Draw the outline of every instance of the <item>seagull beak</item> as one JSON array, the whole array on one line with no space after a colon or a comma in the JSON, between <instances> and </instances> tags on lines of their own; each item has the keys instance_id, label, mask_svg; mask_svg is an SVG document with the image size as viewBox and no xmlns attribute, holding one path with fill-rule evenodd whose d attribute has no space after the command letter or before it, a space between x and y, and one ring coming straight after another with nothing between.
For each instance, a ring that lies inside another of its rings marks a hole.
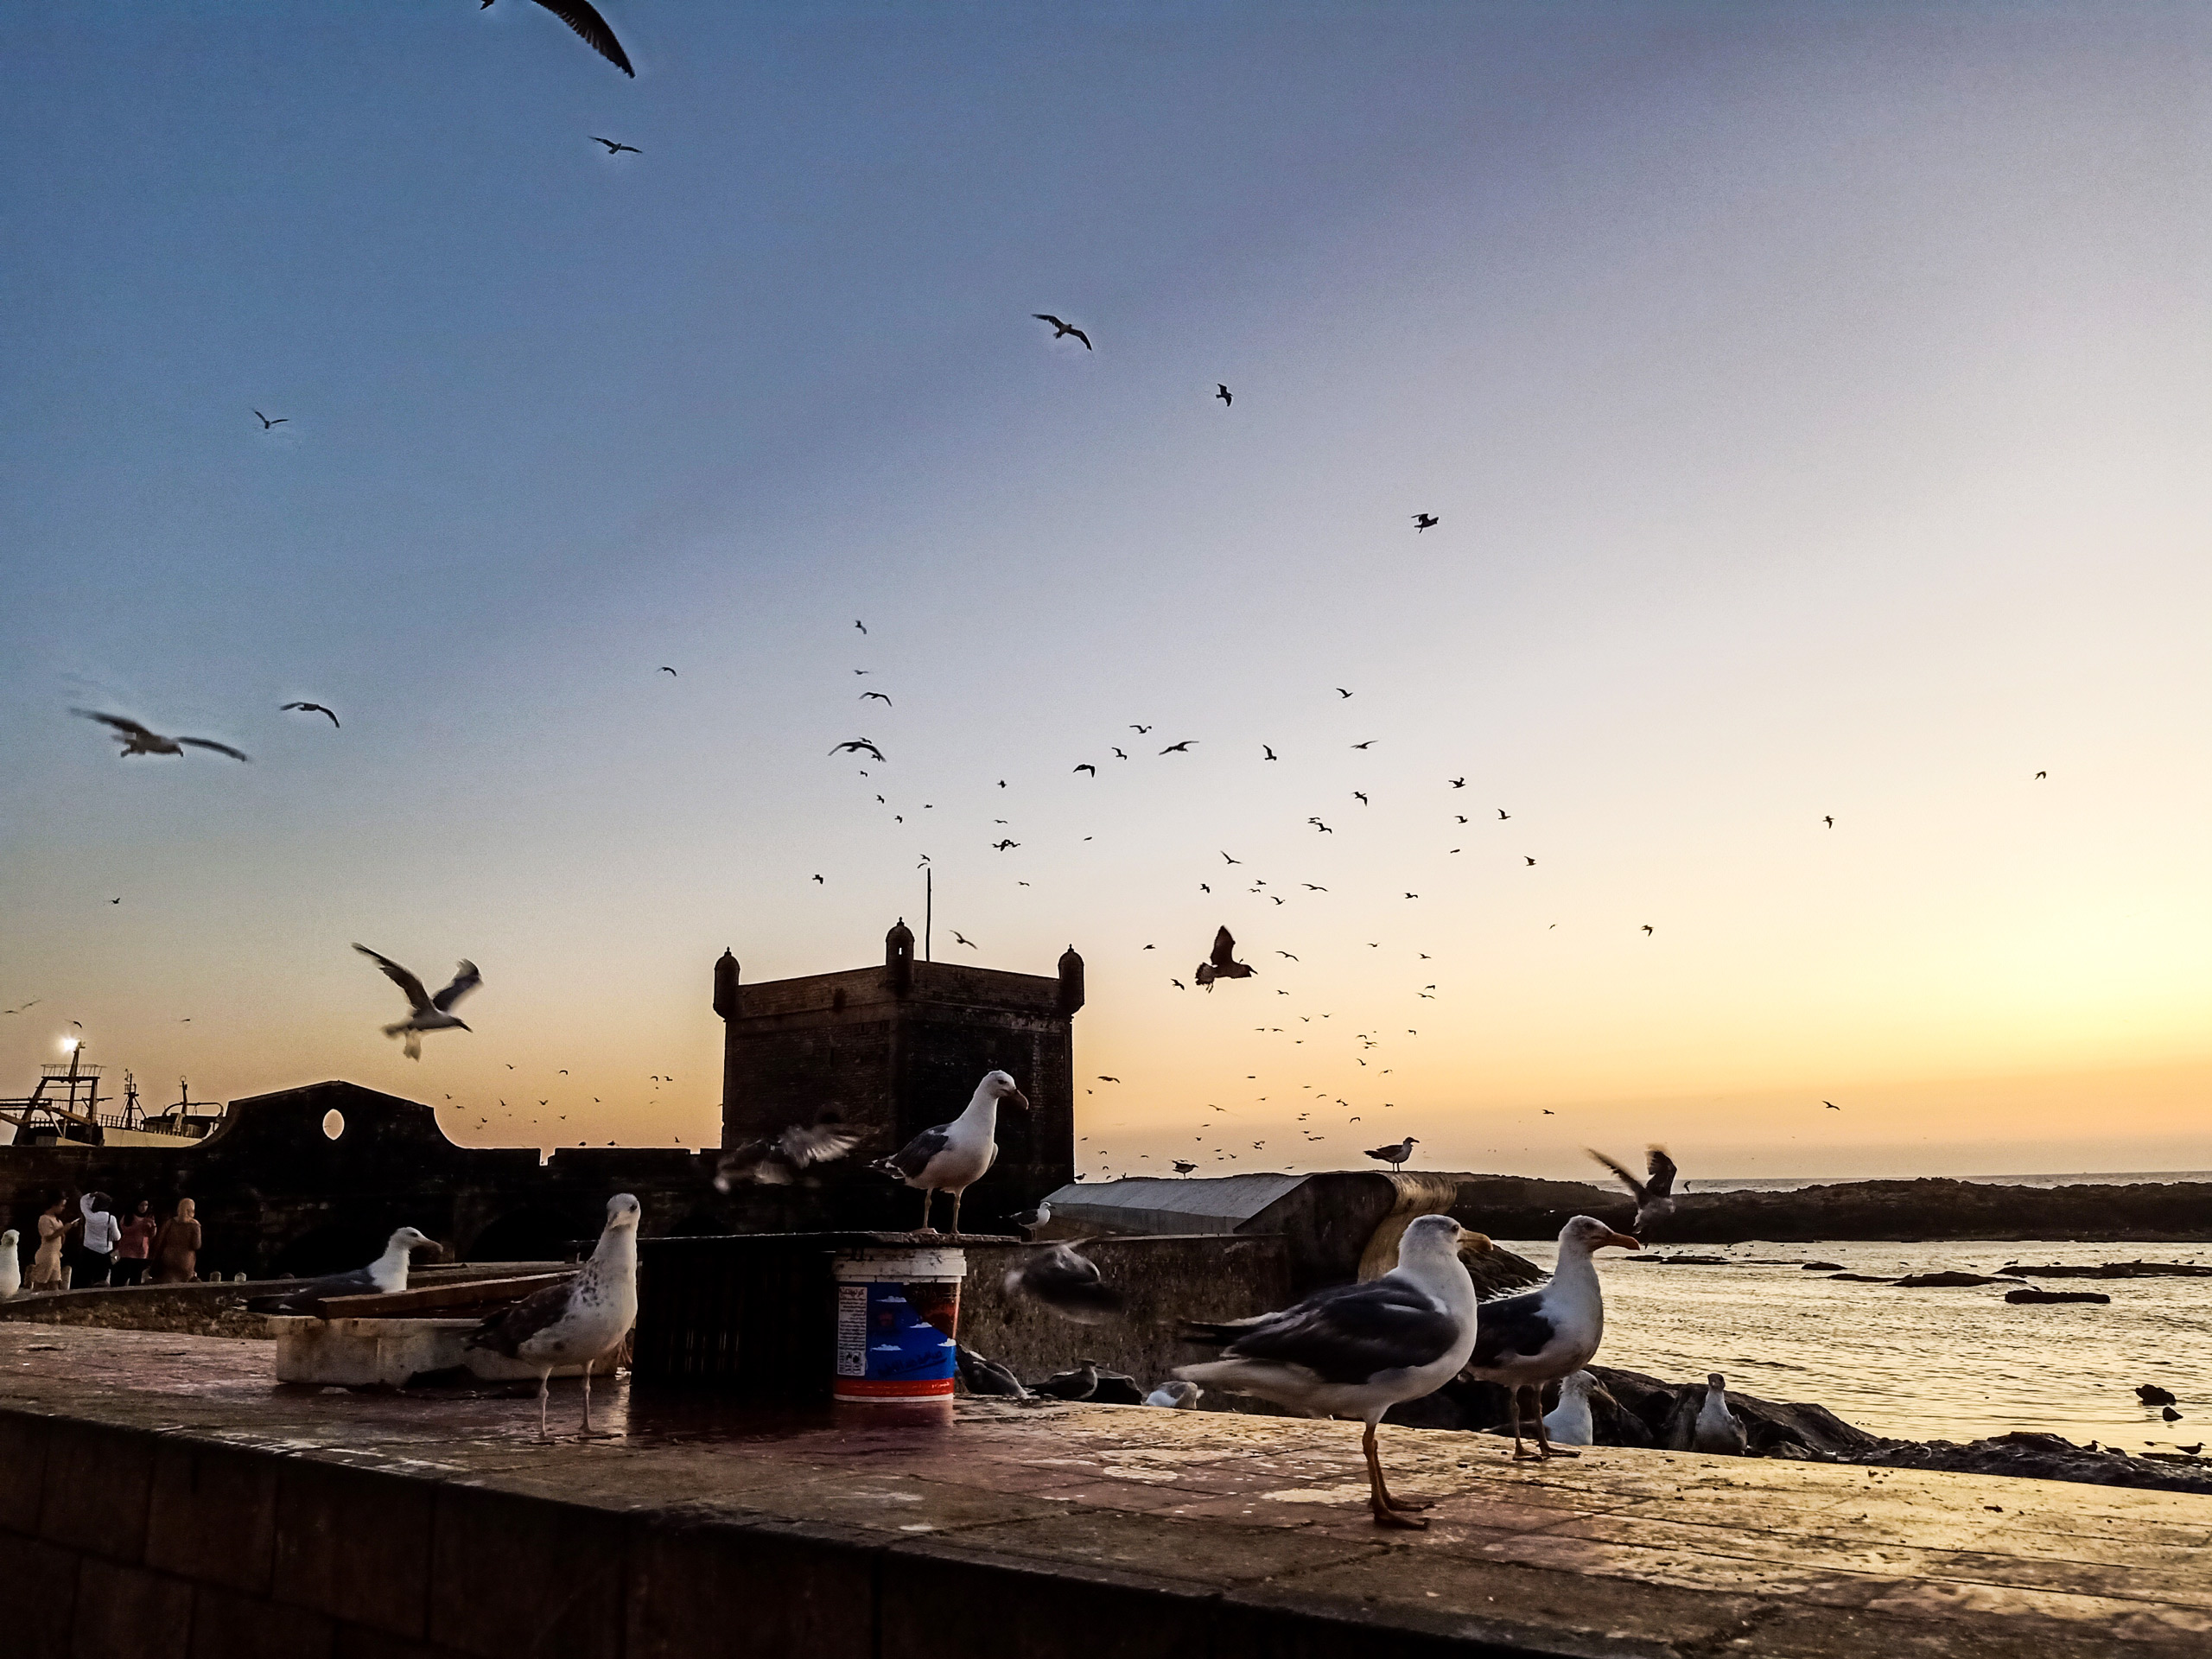
<instances>
[{"instance_id":1,"label":"seagull beak","mask_svg":"<svg viewBox=\"0 0 2212 1659\"><path fill-rule=\"evenodd\" d=\"M1007 1098L1009 1103L1026 1109L1031 1109L1031 1101L1017 1088L1010 1092Z\"/></svg>"},{"instance_id":2,"label":"seagull beak","mask_svg":"<svg viewBox=\"0 0 2212 1659\"><path fill-rule=\"evenodd\" d=\"M1618 1246L1630 1249L1638 1249L1642 1248L1640 1241L1630 1236L1617 1232L1611 1232L1592 1248L1604 1248L1609 1246Z\"/></svg>"},{"instance_id":3,"label":"seagull beak","mask_svg":"<svg viewBox=\"0 0 2212 1659\"><path fill-rule=\"evenodd\" d=\"M1479 1255L1491 1253L1496 1248L1492 1241L1487 1235L1471 1231L1465 1231L1459 1242L1459 1249L1463 1254Z\"/></svg>"}]
</instances>

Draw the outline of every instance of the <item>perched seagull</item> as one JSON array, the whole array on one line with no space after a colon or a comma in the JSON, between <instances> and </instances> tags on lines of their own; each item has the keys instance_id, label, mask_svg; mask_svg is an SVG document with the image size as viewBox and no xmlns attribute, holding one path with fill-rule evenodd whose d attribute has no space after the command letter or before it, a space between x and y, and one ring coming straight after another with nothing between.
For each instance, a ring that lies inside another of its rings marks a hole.
<instances>
[{"instance_id":1,"label":"perched seagull","mask_svg":"<svg viewBox=\"0 0 2212 1659\"><path fill-rule=\"evenodd\" d=\"M1417 1138L1408 1135L1402 1142L1367 1151L1365 1155L1389 1164L1395 1168L1402 1166L1410 1158L1412 1147L1418 1143Z\"/></svg>"},{"instance_id":2,"label":"perched seagull","mask_svg":"<svg viewBox=\"0 0 2212 1659\"><path fill-rule=\"evenodd\" d=\"M1008 1368L963 1344L956 1344L955 1360L961 1379L971 1395L1025 1400L1033 1396Z\"/></svg>"},{"instance_id":3,"label":"perched seagull","mask_svg":"<svg viewBox=\"0 0 2212 1659\"><path fill-rule=\"evenodd\" d=\"M591 134L592 140L605 145L610 156L624 153L643 153L637 147L610 140Z\"/></svg>"},{"instance_id":4,"label":"perched seagull","mask_svg":"<svg viewBox=\"0 0 2212 1659\"><path fill-rule=\"evenodd\" d=\"M254 1300L246 1304L251 1312L285 1314L314 1314L323 1300L345 1296L402 1293L407 1289L411 1251L435 1245L433 1240L412 1226L404 1226L392 1232L380 1257L365 1267L321 1278L277 1295Z\"/></svg>"},{"instance_id":5,"label":"perched seagull","mask_svg":"<svg viewBox=\"0 0 2212 1659\"><path fill-rule=\"evenodd\" d=\"M589 1413L591 1367L623 1341L634 1324L637 1312L637 1230L642 1212L639 1199L623 1192L608 1200L607 1223L594 1253L574 1278L541 1290L490 1319L463 1340L467 1346L486 1347L537 1367L540 1372L540 1440L548 1439L545 1419L550 1374L556 1367L579 1363L583 1369L583 1436L594 1436Z\"/></svg>"},{"instance_id":6,"label":"perched seagull","mask_svg":"<svg viewBox=\"0 0 2212 1659\"><path fill-rule=\"evenodd\" d=\"M154 732L139 722L120 716L74 708L71 712L110 726L122 745L119 759L144 754L181 755L184 747L197 747L221 753L245 762L251 759L239 750L218 741L189 737L170 738Z\"/></svg>"},{"instance_id":7,"label":"perched seagull","mask_svg":"<svg viewBox=\"0 0 2212 1659\"><path fill-rule=\"evenodd\" d=\"M22 1287L19 1235L15 1229L0 1231L0 1300L10 1300L20 1293Z\"/></svg>"},{"instance_id":8,"label":"perched seagull","mask_svg":"<svg viewBox=\"0 0 2212 1659\"><path fill-rule=\"evenodd\" d=\"M1125 1305L1121 1293L1104 1283L1097 1266L1066 1243L1053 1243L1032 1251L1020 1267L1008 1270L1003 1277L1003 1289L1009 1298L1033 1300L1067 1319L1081 1324L1097 1324L1119 1314Z\"/></svg>"},{"instance_id":9,"label":"perched seagull","mask_svg":"<svg viewBox=\"0 0 2212 1659\"><path fill-rule=\"evenodd\" d=\"M1376 1445L1376 1425L1390 1405L1425 1397L1457 1376L1478 1345L1476 1292L1459 1251L1491 1249L1489 1239L1466 1231L1448 1215L1419 1216L1406 1228L1394 1270L1373 1281L1322 1290L1287 1310L1239 1322L1186 1325L1185 1338L1221 1347L1222 1358L1177 1369L1182 1380L1265 1398L1310 1416L1357 1415L1366 1422L1363 1447L1370 1482L1370 1510L1377 1524L1418 1529L1427 1522L1407 1513L1427 1504L1393 1498L1387 1490Z\"/></svg>"},{"instance_id":10,"label":"perched seagull","mask_svg":"<svg viewBox=\"0 0 2212 1659\"><path fill-rule=\"evenodd\" d=\"M1030 1387L1031 1392L1039 1395L1070 1402L1077 1402L1090 1398L1096 1392L1100 1370L1098 1361L1087 1358L1080 1361L1077 1369L1053 1374Z\"/></svg>"},{"instance_id":11,"label":"perched seagull","mask_svg":"<svg viewBox=\"0 0 2212 1659\"><path fill-rule=\"evenodd\" d=\"M1036 320L1046 321L1055 328L1054 340L1071 336L1082 341L1087 350L1091 349L1091 343L1084 331L1049 314L1032 314Z\"/></svg>"},{"instance_id":12,"label":"perched seagull","mask_svg":"<svg viewBox=\"0 0 2212 1659\"><path fill-rule=\"evenodd\" d=\"M1031 1103L1007 1072L996 1069L984 1075L963 1114L951 1122L926 1129L899 1151L875 1163L873 1168L925 1193L921 1233L934 1233L930 1214L935 1192L945 1190L952 1194L952 1234L957 1237L962 1194L990 1168L998 1154L995 1132L998 1107L1002 1099L1027 1110Z\"/></svg>"},{"instance_id":13,"label":"perched seagull","mask_svg":"<svg viewBox=\"0 0 2212 1659\"><path fill-rule=\"evenodd\" d=\"M1239 979L1253 976L1255 970L1248 965L1233 960L1236 944L1224 925L1217 932L1209 960L1201 963L1194 971L1194 980L1210 991L1217 978Z\"/></svg>"},{"instance_id":14,"label":"perched seagull","mask_svg":"<svg viewBox=\"0 0 2212 1659\"><path fill-rule=\"evenodd\" d=\"M744 1180L763 1185L789 1185L812 1165L842 1158L859 1143L860 1136L824 1124L810 1127L794 1124L772 1137L754 1138L722 1154L712 1182L718 1192L727 1194Z\"/></svg>"},{"instance_id":15,"label":"perched seagull","mask_svg":"<svg viewBox=\"0 0 2212 1659\"><path fill-rule=\"evenodd\" d=\"M1743 1456L1747 1449L1744 1423L1728 1409L1723 1374L1708 1373L1706 1398L1693 1424L1691 1449L1700 1452L1720 1455Z\"/></svg>"},{"instance_id":16,"label":"perched seagull","mask_svg":"<svg viewBox=\"0 0 2212 1659\"><path fill-rule=\"evenodd\" d=\"M1193 1172L1197 1166L1196 1162L1177 1160L1172 1161L1172 1166L1179 1175L1186 1176Z\"/></svg>"},{"instance_id":17,"label":"perched seagull","mask_svg":"<svg viewBox=\"0 0 2212 1659\"><path fill-rule=\"evenodd\" d=\"M268 417L257 409L252 411L262 423L265 431L272 429L274 424L289 423L289 417Z\"/></svg>"},{"instance_id":18,"label":"perched seagull","mask_svg":"<svg viewBox=\"0 0 2212 1659\"><path fill-rule=\"evenodd\" d=\"M1440 523L1440 519L1435 515L1425 512L1412 516L1418 533L1422 531Z\"/></svg>"},{"instance_id":19,"label":"perched seagull","mask_svg":"<svg viewBox=\"0 0 2212 1659\"><path fill-rule=\"evenodd\" d=\"M1583 1370L1573 1372L1561 1381L1559 1404L1541 1419L1545 1439L1554 1446L1580 1446L1594 1445L1594 1426L1589 1397L1593 1390L1603 1392L1592 1372Z\"/></svg>"},{"instance_id":20,"label":"perched seagull","mask_svg":"<svg viewBox=\"0 0 2212 1659\"><path fill-rule=\"evenodd\" d=\"M1586 1147L1589 1155L1612 1172L1637 1200L1637 1208L1630 1230L1640 1235L1646 1231L1649 1224L1671 1217L1676 1208L1671 1188L1677 1174L1677 1166L1663 1147L1655 1145L1647 1149L1648 1179L1640 1182L1626 1167L1605 1154Z\"/></svg>"},{"instance_id":21,"label":"perched seagull","mask_svg":"<svg viewBox=\"0 0 2212 1659\"><path fill-rule=\"evenodd\" d=\"M586 0L537 0L542 5L568 25L584 42L627 75L634 79L634 70L614 35L600 13ZM481 0L480 9L489 9L494 0Z\"/></svg>"},{"instance_id":22,"label":"perched seagull","mask_svg":"<svg viewBox=\"0 0 2212 1659\"><path fill-rule=\"evenodd\" d=\"M1224 384L1217 383L1217 389L1216 396L1226 407L1233 405L1233 396Z\"/></svg>"},{"instance_id":23,"label":"perched seagull","mask_svg":"<svg viewBox=\"0 0 2212 1659\"><path fill-rule=\"evenodd\" d=\"M1173 1409L1195 1409L1204 1392L1196 1384L1179 1378L1162 1384L1147 1395L1144 1403L1149 1407Z\"/></svg>"},{"instance_id":24,"label":"perched seagull","mask_svg":"<svg viewBox=\"0 0 2212 1659\"><path fill-rule=\"evenodd\" d=\"M1598 1350L1603 1333L1602 1293L1591 1253L1608 1246L1640 1249L1640 1242L1588 1217L1574 1217L1559 1234L1556 1263L1550 1282L1536 1289L1485 1303L1480 1335L1466 1369L1471 1377L1500 1383L1513 1390L1511 1415L1516 1459L1553 1456L1539 1410L1541 1385L1586 1367ZM1535 1423L1538 1450L1531 1454L1522 1446L1522 1428L1524 1415Z\"/></svg>"},{"instance_id":25,"label":"perched seagull","mask_svg":"<svg viewBox=\"0 0 2212 1659\"><path fill-rule=\"evenodd\" d=\"M841 753L866 751L879 763L887 761L881 751L870 741L862 739L847 741L836 746L829 753L833 756Z\"/></svg>"},{"instance_id":26,"label":"perched seagull","mask_svg":"<svg viewBox=\"0 0 2212 1659\"><path fill-rule=\"evenodd\" d=\"M340 721L333 710L319 703L309 702L294 702L281 706L281 711L297 711L322 714L329 718L334 728L340 728Z\"/></svg>"},{"instance_id":27,"label":"perched seagull","mask_svg":"<svg viewBox=\"0 0 2212 1659\"><path fill-rule=\"evenodd\" d=\"M1033 1209L1018 1214L1012 1217L1014 1223L1023 1229L1031 1239L1050 1222L1052 1211L1049 1199L1040 1199Z\"/></svg>"},{"instance_id":28,"label":"perched seagull","mask_svg":"<svg viewBox=\"0 0 2212 1659\"><path fill-rule=\"evenodd\" d=\"M454 1003L481 983L480 974L474 963L465 959L459 963L454 978L434 997L427 995L421 982L411 971L357 942L353 948L372 959L409 1000L411 1011L407 1020L383 1027L385 1036L404 1036L406 1058L419 1060L422 1033L447 1028L471 1029L449 1012Z\"/></svg>"}]
</instances>

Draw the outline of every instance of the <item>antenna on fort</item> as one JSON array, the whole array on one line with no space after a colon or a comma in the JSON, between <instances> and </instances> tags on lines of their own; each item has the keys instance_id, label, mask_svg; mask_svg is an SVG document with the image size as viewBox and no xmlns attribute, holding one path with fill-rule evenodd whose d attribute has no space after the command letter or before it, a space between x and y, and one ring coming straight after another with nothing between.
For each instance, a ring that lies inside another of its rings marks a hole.
<instances>
[{"instance_id":1,"label":"antenna on fort","mask_svg":"<svg viewBox=\"0 0 2212 1659\"><path fill-rule=\"evenodd\" d=\"M933 961L931 945L933 914L933 868L925 868L925 961Z\"/></svg>"}]
</instances>

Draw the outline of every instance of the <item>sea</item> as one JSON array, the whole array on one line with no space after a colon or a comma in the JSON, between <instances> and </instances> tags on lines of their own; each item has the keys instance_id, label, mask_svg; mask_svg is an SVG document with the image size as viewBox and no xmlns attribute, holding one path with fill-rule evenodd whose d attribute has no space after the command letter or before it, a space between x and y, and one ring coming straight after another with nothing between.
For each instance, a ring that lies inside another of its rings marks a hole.
<instances>
[{"instance_id":1,"label":"sea","mask_svg":"<svg viewBox=\"0 0 2212 1659\"><path fill-rule=\"evenodd\" d=\"M1719 1370L1732 1388L1766 1401L1818 1403L1866 1432L1906 1440L1967 1441L2018 1430L2051 1433L2136 1452L2212 1442L2212 1277L2027 1281L2050 1289L2101 1291L2111 1303L2012 1306L2003 1300L2007 1285L1925 1290L1837 1280L1800 1264L1833 1262L1847 1271L1886 1277L1951 1269L1988 1274L2006 1265L2136 1261L2212 1264L2212 1247L2202 1243L2102 1243L2009 1241L1655 1247L1643 1260L1611 1249L1598 1256L1605 1299L1605 1330L1597 1363L1688 1382ZM2152 1382L2176 1395L2183 1420L2168 1424L2133 1391ZM1548 1269L1556 1255L1554 1241L1498 1243ZM1649 1258L1678 1255L1724 1257L1726 1266L1662 1265Z\"/></svg>"},{"instance_id":2,"label":"sea","mask_svg":"<svg viewBox=\"0 0 2212 1659\"><path fill-rule=\"evenodd\" d=\"M1953 1178L1967 1183L2045 1189L2071 1185L2124 1185L2145 1184L2212 1183L2212 1171L2092 1173L1966 1176ZM1842 1177L1759 1178L1720 1178L1684 1180L1679 1185L1684 1192L1719 1193L1738 1192L1789 1192L1816 1185L1851 1185L1871 1179L1908 1179L1911 1177Z\"/></svg>"}]
</instances>

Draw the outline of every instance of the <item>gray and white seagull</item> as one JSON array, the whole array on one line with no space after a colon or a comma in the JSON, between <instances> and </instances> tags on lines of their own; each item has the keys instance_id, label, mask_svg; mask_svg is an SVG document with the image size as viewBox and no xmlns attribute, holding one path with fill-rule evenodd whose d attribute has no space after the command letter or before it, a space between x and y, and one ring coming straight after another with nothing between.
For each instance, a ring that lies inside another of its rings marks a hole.
<instances>
[{"instance_id":1,"label":"gray and white seagull","mask_svg":"<svg viewBox=\"0 0 2212 1659\"><path fill-rule=\"evenodd\" d=\"M481 976L474 963L464 959L458 963L454 978L434 996L428 995L421 981L410 970L358 942L353 948L371 957L408 998L411 1013L407 1019L382 1028L386 1036L403 1036L406 1058L419 1060L421 1033L441 1029L471 1029L449 1012L454 1003L481 983Z\"/></svg>"},{"instance_id":2,"label":"gray and white seagull","mask_svg":"<svg viewBox=\"0 0 2212 1659\"><path fill-rule=\"evenodd\" d=\"M255 1313L286 1314L315 1314L323 1300L346 1296L403 1293L407 1289L411 1255L415 1249L435 1247L435 1242L413 1226L403 1226L392 1232L381 1255L365 1267L319 1278L278 1295L251 1300L246 1306Z\"/></svg>"},{"instance_id":3,"label":"gray and white seagull","mask_svg":"<svg viewBox=\"0 0 2212 1659\"><path fill-rule=\"evenodd\" d=\"M1027 1110L1031 1103L1007 1071L994 1069L982 1079L963 1113L955 1121L925 1130L905 1147L870 1166L925 1193L924 1212L919 1231L931 1234L931 1214L935 1192L944 1190L953 1194L951 1232L957 1236L962 1194L990 1168L998 1154L995 1135L997 1109L1002 1100Z\"/></svg>"},{"instance_id":4,"label":"gray and white seagull","mask_svg":"<svg viewBox=\"0 0 2212 1659\"><path fill-rule=\"evenodd\" d=\"M487 1320L465 1339L466 1346L486 1347L539 1369L540 1440L547 1439L546 1408L551 1371L564 1365L582 1365L582 1435L594 1436L589 1411L591 1367L621 1343L634 1324L637 1312L637 1231L642 1211L639 1199L622 1192L608 1200L607 1222L592 1256L572 1280L544 1288Z\"/></svg>"}]
</instances>

